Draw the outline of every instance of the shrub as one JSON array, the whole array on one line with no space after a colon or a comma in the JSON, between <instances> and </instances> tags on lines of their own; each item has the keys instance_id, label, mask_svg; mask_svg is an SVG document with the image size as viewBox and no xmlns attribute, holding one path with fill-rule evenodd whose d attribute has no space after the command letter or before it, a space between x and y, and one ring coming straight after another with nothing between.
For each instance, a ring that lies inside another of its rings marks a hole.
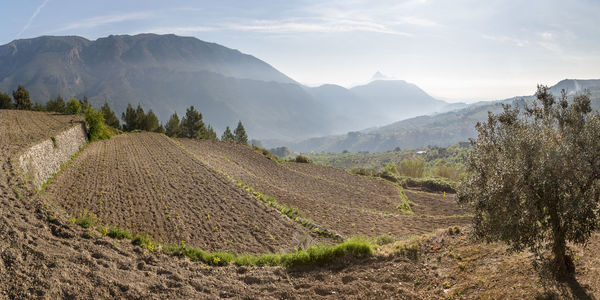
<instances>
[{"instance_id":1,"label":"shrub","mask_svg":"<svg viewBox=\"0 0 600 300\"><path fill-rule=\"evenodd\" d=\"M366 176L372 176L375 174L375 170L373 169L359 168L355 168L350 171L352 174Z\"/></svg>"},{"instance_id":2,"label":"shrub","mask_svg":"<svg viewBox=\"0 0 600 300\"><path fill-rule=\"evenodd\" d=\"M439 192L456 193L456 183L453 182L445 178L435 177L416 178L406 177L398 177L396 181L404 187L413 187L420 188L426 191L431 192Z\"/></svg>"},{"instance_id":3,"label":"shrub","mask_svg":"<svg viewBox=\"0 0 600 300\"><path fill-rule=\"evenodd\" d=\"M68 101L68 103L66 108L66 112L69 114L75 115L80 113L82 108L81 104L78 99L72 98Z\"/></svg>"},{"instance_id":4,"label":"shrub","mask_svg":"<svg viewBox=\"0 0 600 300\"><path fill-rule=\"evenodd\" d=\"M423 160L417 159L410 159L408 160L404 160L400 162L398 170L400 175L411 177L420 178L418 177L423 177L425 168L425 163Z\"/></svg>"},{"instance_id":5,"label":"shrub","mask_svg":"<svg viewBox=\"0 0 600 300\"><path fill-rule=\"evenodd\" d=\"M451 180L454 181L458 180L459 176L459 171L456 169L449 166L443 165L442 166L438 166L434 168L431 174L436 177L443 177Z\"/></svg>"},{"instance_id":6,"label":"shrub","mask_svg":"<svg viewBox=\"0 0 600 300\"><path fill-rule=\"evenodd\" d=\"M98 223L99 219L96 214L93 213L87 210L84 210L84 211L79 217L75 219L75 223L76 223L84 228L88 228Z\"/></svg>"},{"instance_id":7,"label":"shrub","mask_svg":"<svg viewBox=\"0 0 600 300\"><path fill-rule=\"evenodd\" d=\"M305 156L301 155L298 155L297 157L296 155L295 162L300 163L309 163L311 162L309 158Z\"/></svg>"},{"instance_id":8,"label":"shrub","mask_svg":"<svg viewBox=\"0 0 600 300\"><path fill-rule=\"evenodd\" d=\"M85 110L84 115L85 121L88 127L89 140L92 141L108 139L112 136L111 132L106 125L104 117L102 111L98 110L97 112L94 108L90 106Z\"/></svg>"}]
</instances>

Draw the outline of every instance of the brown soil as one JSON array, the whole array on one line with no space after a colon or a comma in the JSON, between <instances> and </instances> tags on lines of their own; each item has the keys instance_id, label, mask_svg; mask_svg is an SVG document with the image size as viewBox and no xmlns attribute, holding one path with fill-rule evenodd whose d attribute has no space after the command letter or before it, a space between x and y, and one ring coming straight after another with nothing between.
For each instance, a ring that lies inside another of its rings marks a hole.
<instances>
[{"instance_id":1,"label":"brown soil","mask_svg":"<svg viewBox=\"0 0 600 300\"><path fill-rule=\"evenodd\" d=\"M102 223L120 227L134 233L149 233L154 239L173 244L181 242L207 250L223 250L236 253L250 252L256 253L292 251L303 237L311 234L307 229L249 195L246 191L231 182L224 176L213 171L178 146L164 135L148 133L119 134L109 140L93 143L74 160L68 168L59 174L46 190L47 199L59 203L68 212L78 216L89 210L98 216Z\"/></svg>"},{"instance_id":2,"label":"brown soil","mask_svg":"<svg viewBox=\"0 0 600 300\"><path fill-rule=\"evenodd\" d=\"M86 230L66 220L65 215L57 214L58 219L50 222L46 215L48 210L34 193L24 185L11 160L27 146L53 134L61 128L69 128L68 122L59 121L37 127L31 117L58 119L41 113L0 111L0 228L0 299L96 299L115 298L138 299L206 299L222 298L313 299L325 298L334 299L444 299L449 298L482 299L532 299L542 296L565 298L594 299L600 297L600 234L594 233L587 247L572 247L575 260L576 273L574 278L562 284L547 285L550 295L545 290L531 266L532 257L527 254L507 254L502 244L483 244L469 240L465 234L450 235L446 232L422 238L417 255L387 254L394 249L393 245L384 247L372 258L360 261L351 261L344 265L304 270L292 270L276 267L255 268L241 267L213 267L191 262L186 257L174 257L158 251L149 252L126 241L117 241ZM17 130L6 116L16 116L22 122ZM13 141L16 132L29 133L31 138ZM92 237L84 238L84 233L90 233Z\"/></svg>"},{"instance_id":3,"label":"brown soil","mask_svg":"<svg viewBox=\"0 0 600 300\"><path fill-rule=\"evenodd\" d=\"M307 217L319 225L336 232L346 237L358 235L374 236L385 234L399 237L430 232L438 228L443 228L453 225L462 225L470 222L470 218L452 215L466 212L458 207L452 196L447 195L445 201L442 194L430 194L414 192L408 193L408 199L415 203L415 215L402 214L396 207L401 203L401 189L386 181L352 175L344 171L328 167L298 163L279 163L267 159L249 147L237 144L209 141L198 141L182 139L177 140L204 162L245 183L262 193L274 197L278 202L297 209Z\"/></svg>"}]
</instances>

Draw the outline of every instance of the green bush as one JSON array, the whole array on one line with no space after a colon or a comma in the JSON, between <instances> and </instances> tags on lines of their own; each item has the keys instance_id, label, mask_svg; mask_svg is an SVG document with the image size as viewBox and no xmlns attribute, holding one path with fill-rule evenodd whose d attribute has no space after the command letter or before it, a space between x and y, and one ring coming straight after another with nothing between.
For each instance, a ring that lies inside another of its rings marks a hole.
<instances>
[{"instance_id":1,"label":"green bush","mask_svg":"<svg viewBox=\"0 0 600 300\"><path fill-rule=\"evenodd\" d=\"M295 162L300 163L309 163L311 162L309 158L305 156L301 155L299 155L295 158Z\"/></svg>"},{"instance_id":2,"label":"green bush","mask_svg":"<svg viewBox=\"0 0 600 300\"><path fill-rule=\"evenodd\" d=\"M423 177L425 169L425 163L423 160L419 159L407 159L409 160L405 160L401 161L398 167L398 171L400 175L417 178Z\"/></svg>"},{"instance_id":3,"label":"green bush","mask_svg":"<svg viewBox=\"0 0 600 300\"><path fill-rule=\"evenodd\" d=\"M398 182L404 187L414 187L423 189L430 192L441 192L456 193L456 183L451 181L446 178L436 177L415 178L405 177L400 177L397 182Z\"/></svg>"},{"instance_id":4,"label":"green bush","mask_svg":"<svg viewBox=\"0 0 600 300\"><path fill-rule=\"evenodd\" d=\"M88 127L89 133L89 140L92 141L108 139L113 135L106 125L104 117L102 111L93 109L94 108L90 106L85 109L84 115L85 121Z\"/></svg>"},{"instance_id":5,"label":"green bush","mask_svg":"<svg viewBox=\"0 0 600 300\"><path fill-rule=\"evenodd\" d=\"M66 112L69 114L75 115L80 113L82 108L81 104L78 99L72 98L67 102Z\"/></svg>"},{"instance_id":6,"label":"green bush","mask_svg":"<svg viewBox=\"0 0 600 300\"><path fill-rule=\"evenodd\" d=\"M350 171L352 174L366 176L373 176L375 175L375 171L374 169L360 168L355 168Z\"/></svg>"}]
</instances>

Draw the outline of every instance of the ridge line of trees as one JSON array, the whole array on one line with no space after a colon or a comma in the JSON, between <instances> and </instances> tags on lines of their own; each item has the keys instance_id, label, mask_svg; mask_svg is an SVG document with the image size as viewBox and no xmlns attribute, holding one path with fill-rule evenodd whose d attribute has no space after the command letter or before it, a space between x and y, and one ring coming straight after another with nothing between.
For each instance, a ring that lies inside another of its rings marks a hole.
<instances>
[{"instance_id":1,"label":"ridge line of trees","mask_svg":"<svg viewBox=\"0 0 600 300\"><path fill-rule=\"evenodd\" d=\"M197 139L220 140L212 126L203 122L201 113L191 106L187 109L184 117L180 119L176 112L172 115L167 123L163 126L151 108L146 114L140 103L135 108L129 103L126 109L121 116L123 123L122 127L118 118L106 100L98 111L102 113L104 123L113 128L128 131L141 130L145 131L163 133L170 137L176 137ZM32 102L28 91L20 84L17 89L12 92L12 99L9 94L0 92L0 109L11 109L41 111L53 112L67 114L82 114L92 107L85 95L82 101L71 97L67 102L60 94L54 99L50 98L45 105ZM248 144L248 137L241 121L239 121L233 133L228 125L221 137L221 141Z\"/></svg>"}]
</instances>

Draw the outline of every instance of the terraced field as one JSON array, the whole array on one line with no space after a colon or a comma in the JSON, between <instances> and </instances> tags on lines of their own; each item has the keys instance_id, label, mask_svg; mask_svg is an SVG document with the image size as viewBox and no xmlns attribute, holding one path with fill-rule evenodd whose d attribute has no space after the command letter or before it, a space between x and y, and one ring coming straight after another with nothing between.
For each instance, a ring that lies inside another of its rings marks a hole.
<instances>
[{"instance_id":1,"label":"terraced field","mask_svg":"<svg viewBox=\"0 0 600 300\"><path fill-rule=\"evenodd\" d=\"M468 224L470 217L454 216L466 212L458 207L451 196L413 192L408 193L408 200L414 202L414 215L408 215L398 211L397 206L402 203L401 189L385 181L351 175L343 171L328 167L296 163L278 163L267 159L249 147L228 143L180 139L179 142L199 159L263 193L272 196L279 202L297 209L309 219L324 227L335 231L347 237L357 235L375 236L383 234L387 234L400 237L415 234L419 234L454 225Z\"/></svg>"},{"instance_id":2,"label":"terraced field","mask_svg":"<svg viewBox=\"0 0 600 300\"><path fill-rule=\"evenodd\" d=\"M220 174L210 169L163 135L148 133L121 134L108 140L90 144L49 186L46 192L47 197L61 204L66 211L78 216L90 211L98 216L102 223L120 227L136 233L147 233L157 240L172 244L184 243L208 250L222 250L238 253L261 253L293 250L303 238L311 234L306 228L286 217L273 208L268 207Z\"/></svg>"},{"instance_id":3,"label":"terraced field","mask_svg":"<svg viewBox=\"0 0 600 300\"><path fill-rule=\"evenodd\" d=\"M599 261L600 234L594 233L587 247L574 246L576 279L554 286L543 286L531 264L531 254L505 254L506 246L498 243L486 244L470 240L467 233L444 230L418 239L418 246L411 255L393 249L406 249L402 241L382 247L372 257L343 263L307 269L293 269L280 267L210 266L159 250L151 251L133 244L128 240L116 240L68 221L65 210L57 210L45 199L62 188L68 188L76 184L58 176L50 185L46 194L36 193L25 184L12 162L27 147L70 127L77 118L32 112L0 110L0 262L0 299L204 299L227 298L320 299L440 299L455 298L480 299L566 298L593 299L600 297L600 287L597 279L600 274ZM51 203L65 205L78 194L96 199L94 195L111 192L127 198L127 184L134 191L139 191L139 201L143 202L146 196L156 200L151 178L164 193L192 194L187 184L197 184L199 174L213 180L211 186L232 188L231 183L189 157L184 159L181 148L168 146L169 139L153 134L135 134L115 137L110 141L92 143L60 174L84 170L89 188L73 188ZM382 197L393 190L369 179L343 174L334 169L286 163L278 166L296 178L324 178L332 186L361 186L370 197ZM224 169L238 170L255 160L255 164L266 165L265 159L237 146L201 142L196 145L197 156L216 165L219 160ZM457 212L442 195L406 191L416 214L447 215ZM116 164L104 164L102 155L116 145L126 148ZM388 207L371 199L347 201L357 207L363 201L374 207ZM112 170L120 175L116 180L108 175L96 176L94 172ZM191 180L167 178L191 171ZM108 210L114 207L96 202L96 209ZM148 177L144 172L147 168L163 177ZM126 202L117 206L127 213L132 212ZM141 212L159 207L144 208L142 203L133 205ZM252 216L273 221L271 214L262 214ZM257 175L248 171L236 173L250 178ZM175 206L179 212L188 207L183 202ZM270 166L261 172L282 172ZM243 157L253 158L248 161L235 158L235 153ZM206 201L213 203L220 199L207 196ZM281 191L293 190L291 185L281 187ZM148 217L164 218L163 212ZM213 192L200 184L198 190ZM326 200L341 202L328 194ZM154 170L150 164L155 164L164 170ZM436 209L436 205L447 209L441 213ZM75 181L81 180L77 175L69 175ZM202 152L212 148L222 152ZM304 190L302 194L311 195L311 190ZM87 163L77 166L80 159ZM247 200L243 195L234 199ZM172 182L176 189L167 188ZM106 196L102 203L112 199ZM160 151L160 158L153 158Z\"/></svg>"}]
</instances>

